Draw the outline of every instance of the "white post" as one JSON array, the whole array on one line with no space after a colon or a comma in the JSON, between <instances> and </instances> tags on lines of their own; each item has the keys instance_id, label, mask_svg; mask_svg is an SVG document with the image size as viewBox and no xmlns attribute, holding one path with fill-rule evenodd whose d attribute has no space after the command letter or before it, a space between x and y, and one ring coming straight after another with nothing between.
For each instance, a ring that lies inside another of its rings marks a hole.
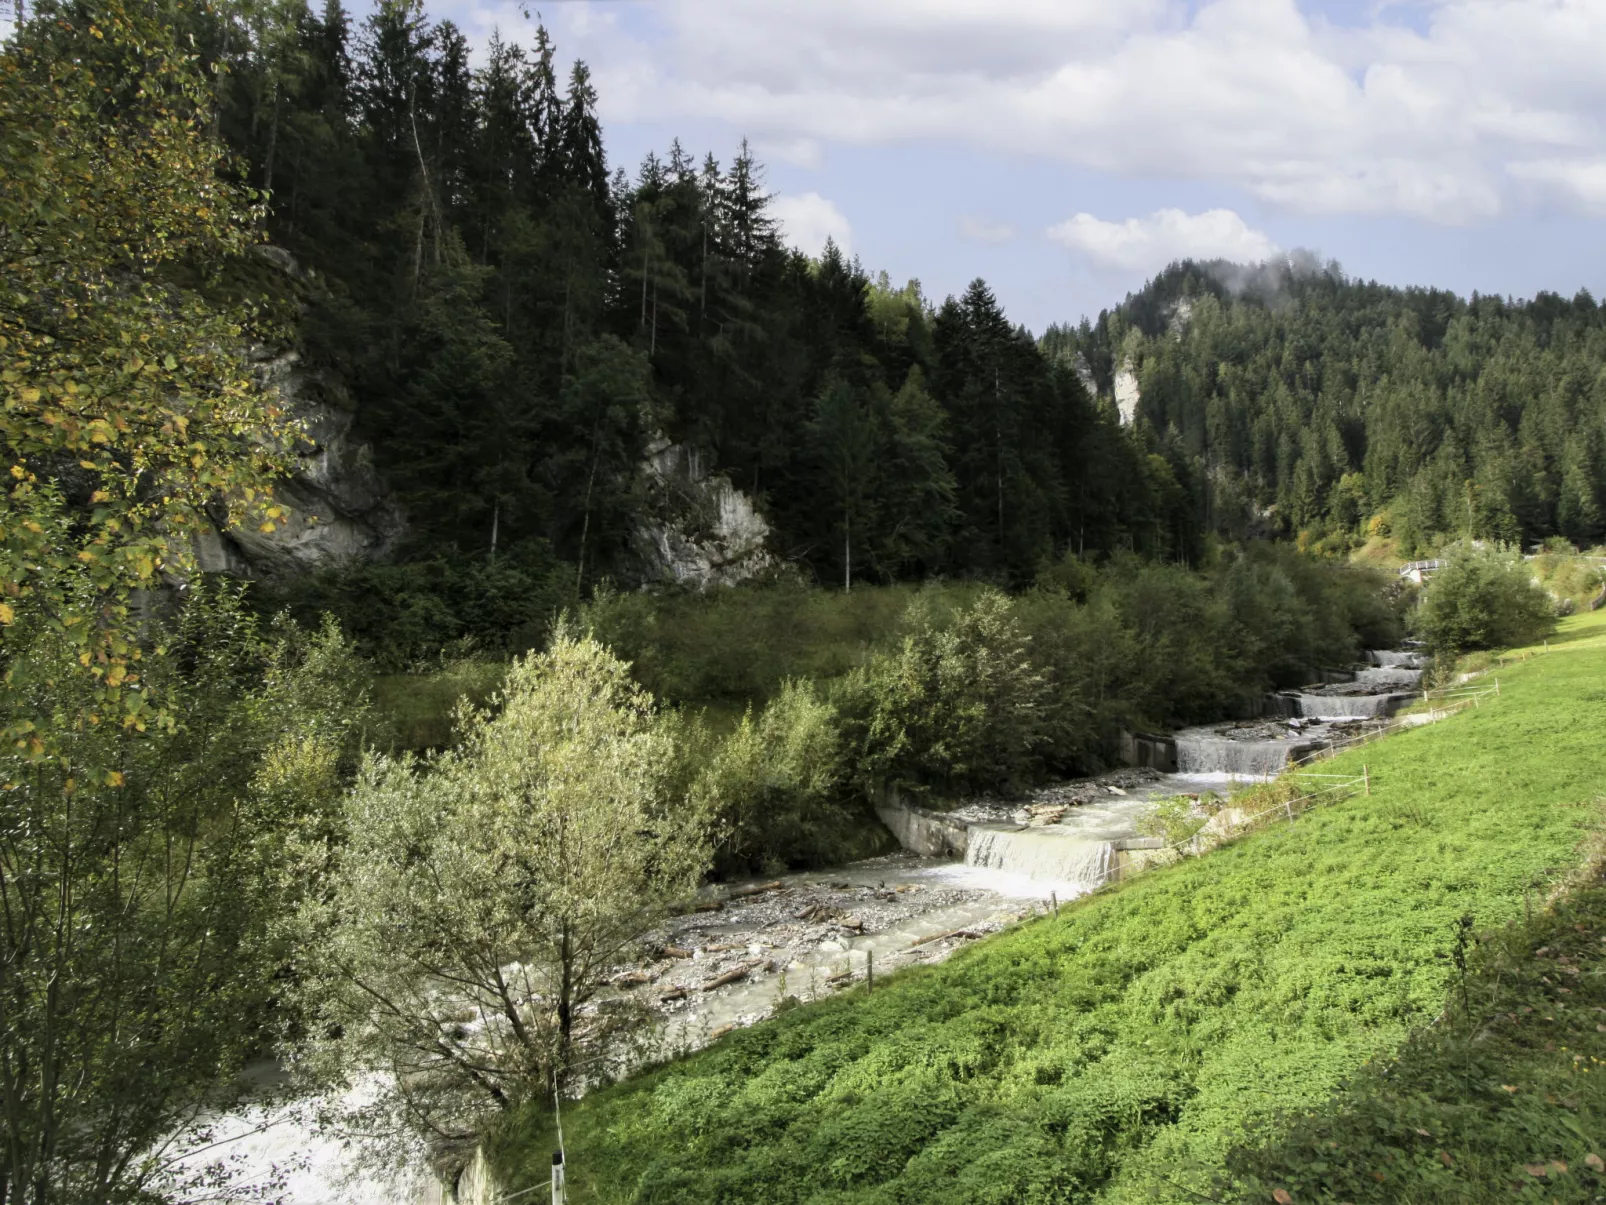
<instances>
[{"instance_id":1,"label":"white post","mask_svg":"<svg viewBox=\"0 0 1606 1205\"><path fill-rule=\"evenodd\" d=\"M566 1188L564 1159L562 1152L554 1152L552 1158L551 1184L552 1196L552 1205L566 1205Z\"/></svg>"}]
</instances>

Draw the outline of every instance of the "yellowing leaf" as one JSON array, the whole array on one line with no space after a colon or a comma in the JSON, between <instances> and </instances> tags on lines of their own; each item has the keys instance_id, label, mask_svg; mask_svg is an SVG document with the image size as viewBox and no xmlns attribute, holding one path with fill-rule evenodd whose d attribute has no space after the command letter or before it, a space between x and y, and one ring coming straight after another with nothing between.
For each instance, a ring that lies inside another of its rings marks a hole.
<instances>
[{"instance_id":1,"label":"yellowing leaf","mask_svg":"<svg viewBox=\"0 0 1606 1205\"><path fill-rule=\"evenodd\" d=\"M15 614L14 609L10 604L0 603L0 625L9 625L13 623L15 619Z\"/></svg>"}]
</instances>

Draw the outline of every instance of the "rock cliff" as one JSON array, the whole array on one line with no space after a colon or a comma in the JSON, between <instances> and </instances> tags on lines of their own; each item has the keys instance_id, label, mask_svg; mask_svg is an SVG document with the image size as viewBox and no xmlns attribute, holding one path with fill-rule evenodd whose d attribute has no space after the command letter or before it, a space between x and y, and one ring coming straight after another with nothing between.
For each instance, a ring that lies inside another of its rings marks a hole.
<instances>
[{"instance_id":1,"label":"rock cliff","mask_svg":"<svg viewBox=\"0 0 1606 1205\"><path fill-rule=\"evenodd\" d=\"M276 487L276 497L292 510L289 519L270 534L246 527L206 532L198 541L198 562L204 571L267 579L290 577L340 560L377 557L387 552L405 529L404 515L374 466L370 447L352 435L354 416L349 400L320 374L306 371L293 350L262 358L257 371L304 424L306 438L298 449L291 476Z\"/></svg>"},{"instance_id":2,"label":"rock cliff","mask_svg":"<svg viewBox=\"0 0 1606 1205\"><path fill-rule=\"evenodd\" d=\"M770 527L747 495L735 488L725 475L711 472L698 449L658 435L649 443L641 470L646 501L633 538L643 580L676 583L703 589L718 585L735 585L775 566L767 546Z\"/></svg>"}]
</instances>

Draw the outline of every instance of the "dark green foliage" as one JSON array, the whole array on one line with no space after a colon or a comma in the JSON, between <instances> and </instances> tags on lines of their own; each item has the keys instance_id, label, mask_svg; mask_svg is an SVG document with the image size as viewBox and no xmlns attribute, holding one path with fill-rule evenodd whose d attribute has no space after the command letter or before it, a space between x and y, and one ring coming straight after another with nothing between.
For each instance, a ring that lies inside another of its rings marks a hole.
<instances>
[{"instance_id":1,"label":"dark green foliage","mask_svg":"<svg viewBox=\"0 0 1606 1205\"><path fill-rule=\"evenodd\" d=\"M1556 622L1555 599L1533 578L1533 571L1516 552L1463 544L1450 552L1447 565L1436 572L1428 582L1414 622L1418 632L1437 651L1446 653L1519 646L1536 642L1552 630Z\"/></svg>"},{"instance_id":2,"label":"dark green foliage","mask_svg":"<svg viewBox=\"0 0 1606 1205\"><path fill-rule=\"evenodd\" d=\"M1007 598L989 589L940 627L932 613L917 600L904 622L907 632L897 649L884 653L842 683L838 693L855 721L850 731L860 773L870 782L928 783L945 788L1015 788L1039 776L1046 739L1049 684L1031 656L1030 640Z\"/></svg>"},{"instance_id":3,"label":"dark green foliage","mask_svg":"<svg viewBox=\"0 0 1606 1205\"><path fill-rule=\"evenodd\" d=\"M173 6L169 14L221 78L217 125L251 183L269 192L269 235L304 267L299 345L304 360L354 403L357 427L409 517L401 563L461 562L539 540L573 568L577 592L631 571L642 450L657 433L687 442L757 500L773 527L772 548L816 581L887 583L943 573L1024 585L1042 558L1132 549L1156 558L1198 559L1203 517L1194 470L1173 446L1140 431L1124 431L1069 372L1052 366L979 281L937 311L912 283L876 282L832 245L816 262L782 246L759 165L744 142L730 163L695 162L678 143L644 161L634 181L609 170L589 69L575 62L561 89L556 49L539 26L529 46L495 35L477 65L460 30L412 5L387 3L353 19L333 0L322 7ZM486 647L505 638L451 609L435 647L466 629ZM391 661L417 655L418 632L399 629Z\"/></svg>"},{"instance_id":4,"label":"dark green foliage","mask_svg":"<svg viewBox=\"0 0 1606 1205\"><path fill-rule=\"evenodd\" d=\"M7 663L34 724L72 735L61 758L27 758L26 747L9 748L0 768L6 787L0 841L0 893L7 923L0 930L0 974L6 1005L0 1016L0 1059L6 1088L0 1099L0 1195L10 1202L129 1202L189 1198L203 1189L201 1166L178 1171L170 1160L198 1138L191 1128L208 1110L226 1107L242 1086L237 1073L272 1045L275 1027L300 1021L283 1006L281 977L292 960L282 928L301 893L320 871L338 831L339 800L368 735L364 668L332 625L310 633L284 623L263 625L242 605L238 587L198 580L188 585L174 615L154 620L146 633L166 654L142 659L140 687L164 700L163 722L140 732L131 724L73 721L104 709L105 690L73 674L80 650L55 631L7 643Z\"/></svg>"},{"instance_id":5,"label":"dark green foliage","mask_svg":"<svg viewBox=\"0 0 1606 1205\"><path fill-rule=\"evenodd\" d=\"M1392 534L1407 555L1454 536L1528 542L1559 533L1586 545L1606 537L1606 374L1606 316L1586 291L1570 301L1546 292L1525 303L1425 289L1396 289L1348 278L1334 265L1296 259L1253 269L1221 262L1174 264L1119 307L1078 328L1050 327L1041 346L1056 364L1083 364L1106 393L1123 365L1137 376L1142 396L1140 415L1209 481L1209 521L1216 530L1235 537L1267 525L1342 549L1374 534Z\"/></svg>"},{"instance_id":6,"label":"dark green foliage","mask_svg":"<svg viewBox=\"0 0 1606 1205\"><path fill-rule=\"evenodd\" d=\"M737 726L712 750L697 791L724 823L715 868L728 875L742 869L773 870L792 865L816 865L867 857L890 843L883 829L867 815L867 810L847 789L848 770L836 711L811 682L788 682L757 714L750 708Z\"/></svg>"},{"instance_id":7,"label":"dark green foliage","mask_svg":"<svg viewBox=\"0 0 1606 1205\"><path fill-rule=\"evenodd\" d=\"M539 541L531 541L496 556L440 556L397 563L360 562L326 568L289 583L262 586L255 601L264 609L287 608L302 622L315 622L321 614L331 614L360 651L381 671L396 672L433 664L443 646L453 646L458 655L471 652L494 657L518 654L543 645L555 615L574 600L573 566L559 563Z\"/></svg>"},{"instance_id":8,"label":"dark green foliage","mask_svg":"<svg viewBox=\"0 0 1606 1205\"><path fill-rule=\"evenodd\" d=\"M859 588L846 594L779 584L697 595L602 592L583 612L585 623L632 665L638 678L661 699L732 713L771 696L786 679L813 679L828 689L849 749L847 777L864 789L883 779L931 791L1008 790L1056 773L1090 772L1114 763L1121 729L1202 722L1238 711L1257 715L1264 691L1311 680L1320 668L1352 662L1363 647L1391 647L1402 635L1398 614L1382 596L1383 578L1368 571L1315 560L1286 547L1262 545L1232 555L1206 573L1122 555L1100 570L1073 558L1048 565L1039 586L1012 599L976 585Z\"/></svg>"},{"instance_id":9,"label":"dark green foliage","mask_svg":"<svg viewBox=\"0 0 1606 1205\"><path fill-rule=\"evenodd\" d=\"M1127 1202L1208 1199L1230 1149L1246 1135L1274 1134L1290 1113L1316 1109L1366 1062L1387 1056L1438 1015L1456 982L1457 921L1470 912L1482 931L1521 919L1526 894L1579 862L1578 842L1599 820L1591 800L1605 767L1597 723L1585 704L1606 666L1599 616L1572 631L1574 641L1503 673L1501 701L1328 762L1323 770L1352 774L1369 762L1371 790L1163 871L1159 870L958 953L941 965L892 975L868 998L858 991L794 1009L692 1055L563 1107L572 1201L816 1203ZM552 1139L550 1110L529 1108L492 1142L510 1193L544 1182ZM1571 1112L1526 1096L1511 1116L1551 1117L1535 1155L1577 1163L1582 1150L1554 1122ZM1585 994L1574 978L1551 974L1550 1000L1569 1004ZM1539 1051L1558 1088L1569 1055ZM1584 969L1576 942L1563 947L1572 966Z\"/></svg>"}]
</instances>

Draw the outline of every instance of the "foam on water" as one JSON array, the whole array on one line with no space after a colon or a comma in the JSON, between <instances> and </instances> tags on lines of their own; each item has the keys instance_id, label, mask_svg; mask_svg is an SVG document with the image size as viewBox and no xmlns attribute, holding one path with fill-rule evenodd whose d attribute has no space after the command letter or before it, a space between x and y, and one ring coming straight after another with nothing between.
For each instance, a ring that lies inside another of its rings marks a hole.
<instances>
[{"instance_id":1,"label":"foam on water","mask_svg":"<svg viewBox=\"0 0 1606 1205\"><path fill-rule=\"evenodd\" d=\"M1255 738L1234 735L1231 728L1202 727L1182 730L1175 735L1179 773L1196 777L1213 776L1217 781L1236 780L1264 780L1280 774L1292 759L1320 748L1324 743L1321 739L1291 732L1286 736Z\"/></svg>"},{"instance_id":2,"label":"foam on water","mask_svg":"<svg viewBox=\"0 0 1606 1205\"><path fill-rule=\"evenodd\" d=\"M1415 695L1411 693L1395 692L1374 694L1324 693L1301 693L1283 696L1292 700L1300 717L1321 720L1387 717Z\"/></svg>"},{"instance_id":3,"label":"foam on water","mask_svg":"<svg viewBox=\"0 0 1606 1205\"><path fill-rule=\"evenodd\" d=\"M1425 653L1414 650L1375 650L1367 650L1367 659L1375 666L1381 667L1418 669L1425 668L1427 661Z\"/></svg>"},{"instance_id":4,"label":"foam on water","mask_svg":"<svg viewBox=\"0 0 1606 1205\"><path fill-rule=\"evenodd\" d=\"M1356 670L1355 682L1372 685L1393 686L1407 689L1416 687L1420 682L1424 671L1420 669L1395 666L1372 666Z\"/></svg>"},{"instance_id":5,"label":"foam on water","mask_svg":"<svg viewBox=\"0 0 1606 1205\"><path fill-rule=\"evenodd\" d=\"M1043 884L1061 885L1080 895L1096 887L1107 878L1113 865L1114 849L1110 841L1078 835L1074 829L1065 832L1063 825L1019 829L991 826L972 826L966 858L967 865L997 870Z\"/></svg>"},{"instance_id":6,"label":"foam on water","mask_svg":"<svg viewBox=\"0 0 1606 1205\"><path fill-rule=\"evenodd\" d=\"M232 1187L242 1191L279 1181L283 1188L268 1197L288 1205L411 1205L426 1198L431 1179L419 1166L379 1174L358 1164L358 1147L318 1125L317 1114L330 1103L351 1108L369 1102L379 1086L377 1081L364 1081L340 1101L304 1098L253 1104L207 1122L213 1131L211 1146L184 1159L180 1166L197 1170L213 1162L227 1162L233 1174Z\"/></svg>"}]
</instances>

